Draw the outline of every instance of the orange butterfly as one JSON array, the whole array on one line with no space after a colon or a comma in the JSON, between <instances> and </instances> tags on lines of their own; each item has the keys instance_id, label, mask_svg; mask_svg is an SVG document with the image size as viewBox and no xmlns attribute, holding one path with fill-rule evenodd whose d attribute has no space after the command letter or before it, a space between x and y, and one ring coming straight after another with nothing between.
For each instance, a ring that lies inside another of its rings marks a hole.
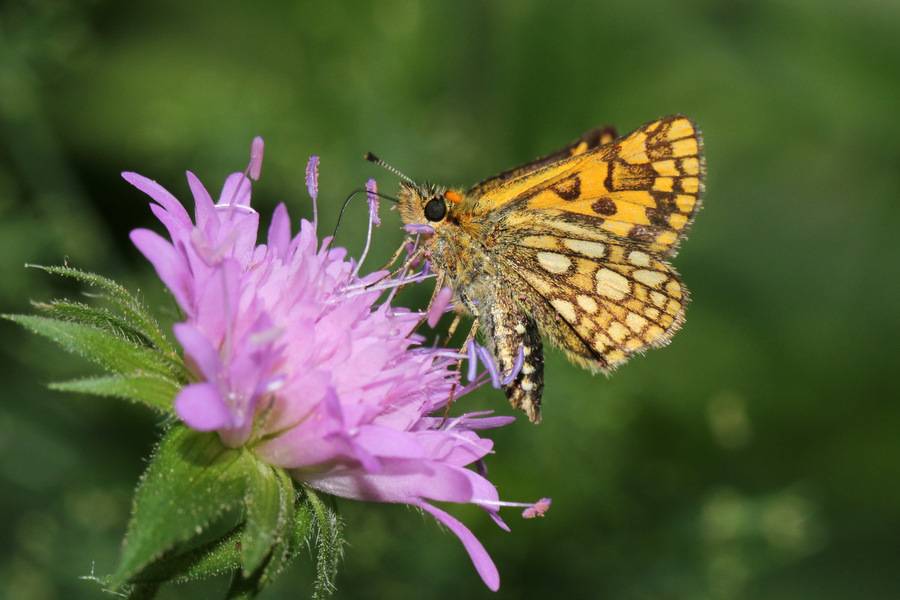
<instances>
[{"instance_id":1,"label":"orange butterfly","mask_svg":"<svg viewBox=\"0 0 900 600\"><path fill-rule=\"evenodd\" d=\"M466 191L402 181L398 197L401 216L408 225L429 226L434 231L424 236L425 251L441 281L453 289L455 302L472 313L500 370L511 370L520 352L524 350L524 365L505 391L514 407L523 409L533 422L539 422L543 382L542 336L565 351L572 361L595 370L612 370L634 354L666 344L683 321L688 292L669 263L701 204L705 169L701 134L691 120L678 114L654 121L619 139L611 127L592 130L566 148L489 179Z\"/></svg>"}]
</instances>

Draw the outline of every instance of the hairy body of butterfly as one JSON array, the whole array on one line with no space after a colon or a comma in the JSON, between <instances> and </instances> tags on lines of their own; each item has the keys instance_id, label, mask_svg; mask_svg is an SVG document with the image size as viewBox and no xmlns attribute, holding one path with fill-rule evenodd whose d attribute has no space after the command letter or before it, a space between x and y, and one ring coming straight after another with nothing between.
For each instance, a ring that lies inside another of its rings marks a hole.
<instances>
[{"instance_id":1,"label":"hairy body of butterfly","mask_svg":"<svg viewBox=\"0 0 900 600\"><path fill-rule=\"evenodd\" d=\"M543 382L542 336L565 351L572 361L594 370L611 370L636 353L666 344L683 321L688 292L666 260L672 257L699 207L703 188L704 166L701 135L691 120L677 114L648 124L617 140L612 128L596 128L565 149L494 177L465 191L402 182L398 198L401 215L406 224L429 225L434 229L424 239L426 253L442 282L452 288L457 304L472 313L500 370L512 369L521 347L526 357L520 373L505 390L512 405L525 411L532 422L539 422Z\"/></svg>"}]
</instances>

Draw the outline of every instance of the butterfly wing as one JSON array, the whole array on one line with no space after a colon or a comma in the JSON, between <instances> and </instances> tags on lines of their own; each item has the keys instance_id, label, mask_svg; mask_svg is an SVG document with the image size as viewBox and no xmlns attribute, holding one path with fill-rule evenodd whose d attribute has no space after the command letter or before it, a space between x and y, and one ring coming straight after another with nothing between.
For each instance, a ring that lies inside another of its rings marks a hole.
<instances>
[{"instance_id":1,"label":"butterfly wing","mask_svg":"<svg viewBox=\"0 0 900 600\"><path fill-rule=\"evenodd\" d=\"M601 126L589 131L567 146L560 150L534 160L530 162L499 174L480 183L469 190L468 194L476 197L484 195L488 192L501 186L507 182L534 171L565 159L581 155L588 151L613 141L617 136L616 129L610 126Z\"/></svg>"},{"instance_id":2,"label":"butterfly wing","mask_svg":"<svg viewBox=\"0 0 900 600\"><path fill-rule=\"evenodd\" d=\"M702 141L694 124L684 116L672 116L655 121L612 143L527 174L482 197L476 206L481 218L492 224L487 237L490 252L544 299L557 318L537 317L545 335L578 363L605 369L613 368L633 354L667 342L682 322L688 292L664 258L672 256L700 205L703 172Z\"/></svg>"},{"instance_id":3,"label":"butterfly wing","mask_svg":"<svg viewBox=\"0 0 900 600\"><path fill-rule=\"evenodd\" d=\"M543 332L553 344L564 349L574 361L592 368L613 369L634 354L667 343L683 321L688 292L671 266L653 256L640 245L612 238L601 233L591 236L574 237L570 234L557 233L550 227L523 237L515 244L498 248L498 256L529 286L544 299L557 318L538 318Z\"/></svg>"},{"instance_id":4,"label":"butterfly wing","mask_svg":"<svg viewBox=\"0 0 900 600\"><path fill-rule=\"evenodd\" d=\"M510 232L529 225L535 215L552 220L575 237L588 237L601 233L630 240L652 253L664 257L672 256L700 206L705 168L702 152L702 138L694 123L685 116L675 115L652 122L613 142L523 175L489 191L477 199L472 209L473 220L493 221L495 229Z\"/></svg>"}]
</instances>

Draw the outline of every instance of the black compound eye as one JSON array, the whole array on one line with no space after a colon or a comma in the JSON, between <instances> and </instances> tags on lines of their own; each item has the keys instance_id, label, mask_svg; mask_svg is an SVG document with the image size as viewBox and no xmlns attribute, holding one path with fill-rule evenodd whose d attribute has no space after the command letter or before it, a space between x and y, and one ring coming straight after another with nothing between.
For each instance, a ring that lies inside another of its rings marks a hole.
<instances>
[{"instance_id":1,"label":"black compound eye","mask_svg":"<svg viewBox=\"0 0 900 600\"><path fill-rule=\"evenodd\" d=\"M447 213L447 206L442 196L434 196L425 204L424 213L427 220L433 222L437 222L443 220Z\"/></svg>"}]
</instances>

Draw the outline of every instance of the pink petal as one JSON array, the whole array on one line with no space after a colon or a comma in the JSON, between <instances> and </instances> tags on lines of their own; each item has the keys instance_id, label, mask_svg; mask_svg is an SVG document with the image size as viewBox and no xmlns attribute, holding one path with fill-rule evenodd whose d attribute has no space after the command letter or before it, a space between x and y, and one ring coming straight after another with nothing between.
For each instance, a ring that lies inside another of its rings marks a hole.
<instances>
[{"instance_id":1,"label":"pink petal","mask_svg":"<svg viewBox=\"0 0 900 600\"><path fill-rule=\"evenodd\" d=\"M176 300L183 310L190 315L193 309L192 295L193 287L193 278L182 257L176 250L173 245L154 232L142 229L136 229L129 234L133 243L153 265L160 278L172 292Z\"/></svg>"},{"instance_id":2,"label":"pink petal","mask_svg":"<svg viewBox=\"0 0 900 600\"><path fill-rule=\"evenodd\" d=\"M209 193L197 177L192 173L188 171L187 176L190 188L194 197L195 205L195 215L197 227L209 237L214 237L218 230L218 218L215 211L215 206Z\"/></svg>"},{"instance_id":3,"label":"pink petal","mask_svg":"<svg viewBox=\"0 0 900 600\"><path fill-rule=\"evenodd\" d=\"M500 580L498 570L484 547L465 525L444 511L422 501L416 505L434 516L459 537L470 557L477 571L489 589L496 592L499 588Z\"/></svg>"},{"instance_id":4,"label":"pink petal","mask_svg":"<svg viewBox=\"0 0 900 600\"><path fill-rule=\"evenodd\" d=\"M190 228L192 225L191 219L181 203L169 192L156 182L140 175L136 173L128 172L122 173L123 178L134 186L148 195L168 212L185 227Z\"/></svg>"},{"instance_id":5,"label":"pink petal","mask_svg":"<svg viewBox=\"0 0 900 600\"><path fill-rule=\"evenodd\" d=\"M287 256L287 252L291 242L290 221L286 207L282 202L275 209L268 233L268 246L273 255L285 260Z\"/></svg>"},{"instance_id":6,"label":"pink petal","mask_svg":"<svg viewBox=\"0 0 900 600\"><path fill-rule=\"evenodd\" d=\"M430 328L435 328L439 320L445 311L452 297L452 289L448 286L444 286L438 293L428 312L427 322Z\"/></svg>"},{"instance_id":7,"label":"pink petal","mask_svg":"<svg viewBox=\"0 0 900 600\"><path fill-rule=\"evenodd\" d=\"M214 385L204 382L190 385L181 390L177 396L174 403L175 409L181 419L191 428L200 431L213 431L231 424L231 415L229 410L218 390Z\"/></svg>"},{"instance_id":8,"label":"pink petal","mask_svg":"<svg viewBox=\"0 0 900 600\"><path fill-rule=\"evenodd\" d=\"M184 349L185 354L199 370L203 377L208 381L217 381L222 369L222 361L217 349L213 346L208 337L187 323L179 323L174 325L173 329L176 337Z\"/></svg>"}]
</instances>

